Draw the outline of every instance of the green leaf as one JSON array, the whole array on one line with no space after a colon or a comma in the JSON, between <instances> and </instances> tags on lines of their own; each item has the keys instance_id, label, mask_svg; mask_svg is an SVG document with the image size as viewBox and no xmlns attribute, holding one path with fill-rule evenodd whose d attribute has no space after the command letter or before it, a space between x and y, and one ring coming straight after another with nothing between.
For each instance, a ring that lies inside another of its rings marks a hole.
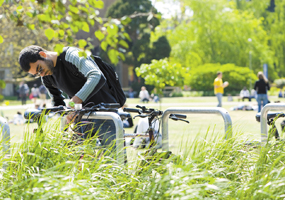
<instances>
[{"instance_id":1,"label":"green leaf","mask_svg":"<svg viewBox=\"0 0 285 200\"><path fill-rule=\"evenodd\" d=\"M120 45L126 48L129 48L129 45L127 44L128 43L123 40L120 40L119 42L119 46Z\"/></svg>"},{"instance_id":2,"label":"green leaf","mask_svg":"<svg viewBox=\"0 0 285 200\"><path fill-rule=\"evenodd\" d=\"M36 29L35 28L35 25L33 24L27 24L27 27L32 30Z\"/></svg>"},{"instance_id":3,"label":"green leaf","mask_svg":"<svg viewBox=\"0 0 285 200\"><path fill-rule=\"evenodd\" d=\"M124 36L130 41L131 41L131 39L128 33L124 32L126 33L123 33Z\"/></svg>"},{"instance_id":4,"label":"green leaf","mask_svg":"<svg viewBox=\"0 0 285 200\"><path fill-rule=\"evenodd\" d=\"M69 10L74 13L77 14L79 13L79 9L76 7L69 5Z\"/></svg>"},{"instance_id":5,"label":"green leaf","mask_svg":"<svg viewBox=\"0 0 285 200\"><path fill-rule=\"evenodd\" d=\"M102 50L106 51L108 46L108 43L105 41L104 40L101 44L101 46Z\"/></svg>"},{"instance_id":6,"label":"green leaf","mask_svg":"<svg viewBox=\"0 0 285 200\"><path fill-rule=\"evenodd\" d=\"M131 22L131 18L127 16L125 16L121 18L121 24L125 25L124 26L130 23Z\"/></svg>"},{"instance_id":7,"label":"green leaf","mask_svg":"<svg viewBox=\"0 0 285 200\"><path fill-rule=\"evenodd\" d=\"M78 52L79 57L85 57L86 58L87 57L87 53L85 51L82 51Z\"/></svg>"},{"instance_id":8,"label":"green leaf","mask_svg":"<svg viewBox=\"0 0 285 200\"><path fill-rule=\"evenodd\" d=\"M4 41L2 36L0 34L0 44L4 42L2 41Z\"/></svg>"},{"instance_id":9,"label":"green leaf","mask_svg":"<svg viewBox=\"0 0 285 200\"><path fill-rule=\"evenodd\" d=\"M45 34L48 39L51 40L54 36L54 30L50 28L49 28L45 30Z\"/></svg>"},{"instance_id":10,"label":"green leaf","mask_svg":"<svg viewBox=\"0 0 285 200\"><path fill-rule=\"evenodd\" d=\"M98 1L96 1L94 7L99 9L103 9L104 7L104 2L100 0Z\"/></svg>"},{"instance_id":11,"label":"green leaf","mask_svg":"<svg viewBox=\"0 0 285 200\"><path fill-rule=\"evenodd\" d=\"M104 39L105 35L99 30L95 31L94 35L95 33L95 35L99 40L100 41Z\"/></svg>"},{"instance_id":12,"label":"green leaf","mask_svg":"<svg viewBox=\"0 0 285 200\"><path fill-rule=\"evenodd\" d=\"M121 60L125 61L125 55L123 53L119 52L118 51L119 55L119 58L120 56Z\"/></svg>"},{"instance_id":13,"label":"green leaf","mask_svg":"<svg viewBox=\"0 0 285 200\"><path fill-rule=\"evenodd\" d=\"M4 2L4 0L0 0L0 5L1 7Z\"/></svg>"},{"instance_id":14,"label":"green leaf","mask_svg":"<svg viewBox=\"0 0 285 200\"><path fill-rule=\"evenodd\" d=\"M17 11L22 11L23 10L23 6L18 6L17 9Z\"/></svg>"},{"instance_id":15,"label":"green leaf","mask_svg":"<svg viewBox=\"0 0 285 200\"><path fill-rule=\"evenodd\" d=\"M85 40L81 39L78 41L78 44L80 48L84 48L87 44L87 42Z\"/></svg>"},{"instance_id":16,"label":"green leaf","mask_svg":"<svg viewBox=\"0 0 285 200\"><path fill-rule=\"evenodd\" d=\"M63 44L56 44L54 48L54 51L58 53L58 54L62 53L64 46Z\"/></svg>"},{"instance_id":17,"label":"green leaf","mask_svg":"<svg viewBox=\"0 0 285 200\"><path fill-rule=\"evenodd\" d=\"M89 26L87 22L83 22L82 30L86 32L89 32Z\"/></svg>"},{"instance_id":18,"label":"green leaf","mask_svg":"<svg viewBox=\"0 0 285 200\"><path fill-rule=\"evenodd\" d=\"M118 62L117 51L113 49L110 49L107 53L109 58L113 64L117 64Z\"/></svg>"}]
</instances>

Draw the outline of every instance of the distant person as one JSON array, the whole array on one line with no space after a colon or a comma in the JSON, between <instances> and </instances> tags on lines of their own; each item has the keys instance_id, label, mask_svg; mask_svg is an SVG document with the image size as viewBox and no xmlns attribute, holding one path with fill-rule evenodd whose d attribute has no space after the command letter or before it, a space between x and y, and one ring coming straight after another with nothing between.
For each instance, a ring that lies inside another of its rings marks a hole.
<instances>
[{"instance_id":1,"label":"distant person","mask_svg":"<svg viewBox=\"0 0 285 200\"><path fill-rule=\"evenodd\" d=\"M254 99L252 98L257 99L257 94L255 90L253 88L251 91L251 96L250 94L251 98L252 99Z\"/></svg>"},{"instance_id":2,"label":"distant person","mask_svg":"<svg viewBox=\"0 0 285 200\"><path fill-rule=\"evenodd\" d=\"M228 102L232 102L233 100L233 98L231 94L228 94Z\"/></svg>"},{"instance_id":3,"label":"distant person","mask_svg":"<svg viewBox=\"0 0 285 200\"><path fill-rule=\"evenodd\" d=\"M224 92L224 88L228 86L230 84L227 81L223 83L222 78L222 72L217 72L217 76L214 81L214 92L217 97L218 101L218 103L217 107L222 107L222 97Z\"/></svg>"},{"instance_id":4,"label":"distant person","mask_svg":"<svg viewBox=\"0 0 285 200\"><path fill-rule=\"evenodd\" d=\"M134 92L132 88L130 88L128 92L128 97L130 98L134 98Z\"/></svg>"},{"instance_id":5,"label":"distant person","mask_svg":"<svg viewBox=\"0 0 285 200\"><path fill-rule=\"evenodd\" d=\"M31 89L32 99L34 103L35 105L36 103L36 101L39 97L39 93L40 95L39 91L39 87L38 89L37 84L34 84L32 88Z\"/></svg>"},{"instance_id":6,"label":"distant person","mask_svg":"<svg viewBox=\"0 0 285 200\"><path fill-rule=\"evenodd\" d=\"M148 103L149 101L150 95L149 97L149 92L147 91L145 86L143 86L142 85L141 90L139 94L139 97L141 101L141 102L146 103L144 102Z\"/></svg>"},{"instance_id":7,"label":"distant person","mask_svg":"<svg viewBox=\"0 0 285 200\"><path fill-rule=\"evenodd\" d=\"M18 125L23 125L25 122L25 120L21 112L19 111L18 110L17 114L14 115L13 120L13 124Z\"/></svg>"},{"instance_id":8,"label":"distant person","mask_svg":"<svg viewBox=\"0 0 285 200\"><path fill-rule=\"evenodd\" d=\"M268 102L267 90L270 90L270 87L267 79L261 71L257 73L259 80L255 82L254 88L257 93L258 111L259 113L261 110L261 102L264 107Z\"/></svg>"},{"instance_id":9,"label":"distant person","mask_svg":"<svg viewBox=\"0 0 285 200\"><path fill-rule=\"evenodd\" d=\"M240 97L242 100L243 102L244 100L245 99L249 99L247 100L251 101L251 99L249 91L245 86L240 92Z\"/></svg>"},{"instance_id":10,"label":"distant person","mask_svg":"<svg viewBox=\"0 0 285 200\"><path fill-rule=\"evenodd\" d=\"M159 96L158 96L156 88L154 88L153 93L151 95L152 100L156 103L159 101Z\"/></svg>"},{"instance_id":11,"label":"distant person","mask_svg":"<svg viewBox=\"0 0 285 200\"><path fill-rule=\"evenodd\" d=\"M283 98L282 89L280 89L280 91L278 95L279 98Z\"/></svg>"},{"instance_id":12,"label":"distant person","mask_svg":"<svg viewBox=\"0 0 285 200\"><path fill-rule=\"evenodd\" d=\"M40 101L42 107L45 103L46 105L46 99L47 91L46 87L42 84L41 86L40 84L39 91L39 96L41 103Z\"/></svg>"},{"instance_id":13,"label":"distant person","mask_svg":"<svg viewBox=\"0 0 285 200\"><path fill-rule=\"evenodd\" d=\"M29 88L27 84L23 81L21 83L20 81L19 90L19 96L21 100L22 104L22 105L26 105L26 101L29 94Z\"/></svg>"}]
</instances>

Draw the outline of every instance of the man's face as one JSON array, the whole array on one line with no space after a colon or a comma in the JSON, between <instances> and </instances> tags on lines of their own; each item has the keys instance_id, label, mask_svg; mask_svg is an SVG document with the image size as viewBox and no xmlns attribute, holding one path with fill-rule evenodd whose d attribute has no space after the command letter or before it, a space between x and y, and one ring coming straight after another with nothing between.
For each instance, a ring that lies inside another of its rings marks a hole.
<instances>
[{"instance_id":1,"label":"man's face","mask_svg":"<svg viewBox=\"0 0 285 200\"><path fill-rule=\"evenodd\" d=\"M220 78L222 78L222 73L217 76Z\"/></svg>"},{"instance_id":2,"label":"man's face","mask_svg":"<svg viewBox=\"0 0 285 200\"><path fill-rule=\"evenodd\" d=\"M54 66L54 65L52 60L48 58L44 58L44 60L38 60L38 61L34 63L30 63L30 67L31 67L29 71L27 72L33 75L42 76L51 75L53 74Z\"/></svg>"}]
</instances>

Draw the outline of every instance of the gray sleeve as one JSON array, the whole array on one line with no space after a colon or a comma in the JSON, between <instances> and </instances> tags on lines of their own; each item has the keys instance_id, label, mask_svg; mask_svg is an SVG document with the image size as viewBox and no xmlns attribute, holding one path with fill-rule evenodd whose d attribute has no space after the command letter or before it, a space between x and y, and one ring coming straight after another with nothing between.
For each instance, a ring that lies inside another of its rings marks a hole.
<instances>
[{"instance_id":1,"label":"gray sleeve","mask_svg":"<svg viewBox=\"0 0 285 200\"><path fill-rule=\"evenodd\" d=\"M71 63L76 66L81 73L87 78L87 80L83 87L74 95L78 96L84 102L90 94L97 88L102 85L102 81L100 81L102 78L103 74L94 60L88 56L87 58L83 57L79 57L78 53L80 50L74 47L71 47L67 50L65 58L66 61ZM101 82L100 83L100 84L97 83Z\"/></svg>"}]
</instances>

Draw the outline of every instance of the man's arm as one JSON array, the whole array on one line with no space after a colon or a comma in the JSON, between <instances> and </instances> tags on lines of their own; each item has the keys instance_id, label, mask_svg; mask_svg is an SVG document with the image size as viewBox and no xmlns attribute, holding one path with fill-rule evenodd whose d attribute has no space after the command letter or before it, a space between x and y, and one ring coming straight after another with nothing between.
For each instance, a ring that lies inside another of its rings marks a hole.
<instances>
[{"instance_id":1,"label":"man's arm","mask_svg":"<svg viewBox=\"0 0 285 200\"><path fill-rule=\"evenodd\" d=\"M53 77L41 77L42 81L42 83L47 89L47 91L52 100L52 104L53 106L57 106L61 105L65 106L64 97L62 94L62 91L55 87L53 85L49 79Z\"/></svg>"},{"instance_id":2,"label":"man's arm","mask_svg":"<svg viewBox=\"0 0 285 200\"><path fill-rule=\"evenodd\" d=\"M106 81L106 79L99 68L96 63L92 58L88 56L87 58L81 57L78 56L79 49L72 47L70 47L67 51L65 57L65 61L73 65L78 68L79 72L81 72L87 79L86 83L83 86L75 95L76 96L72 97L72 101L76 103L81 103L87 101L88 101L89 97L93 96L95 94L102 88Z\"/></svg>"}]
</instances>

